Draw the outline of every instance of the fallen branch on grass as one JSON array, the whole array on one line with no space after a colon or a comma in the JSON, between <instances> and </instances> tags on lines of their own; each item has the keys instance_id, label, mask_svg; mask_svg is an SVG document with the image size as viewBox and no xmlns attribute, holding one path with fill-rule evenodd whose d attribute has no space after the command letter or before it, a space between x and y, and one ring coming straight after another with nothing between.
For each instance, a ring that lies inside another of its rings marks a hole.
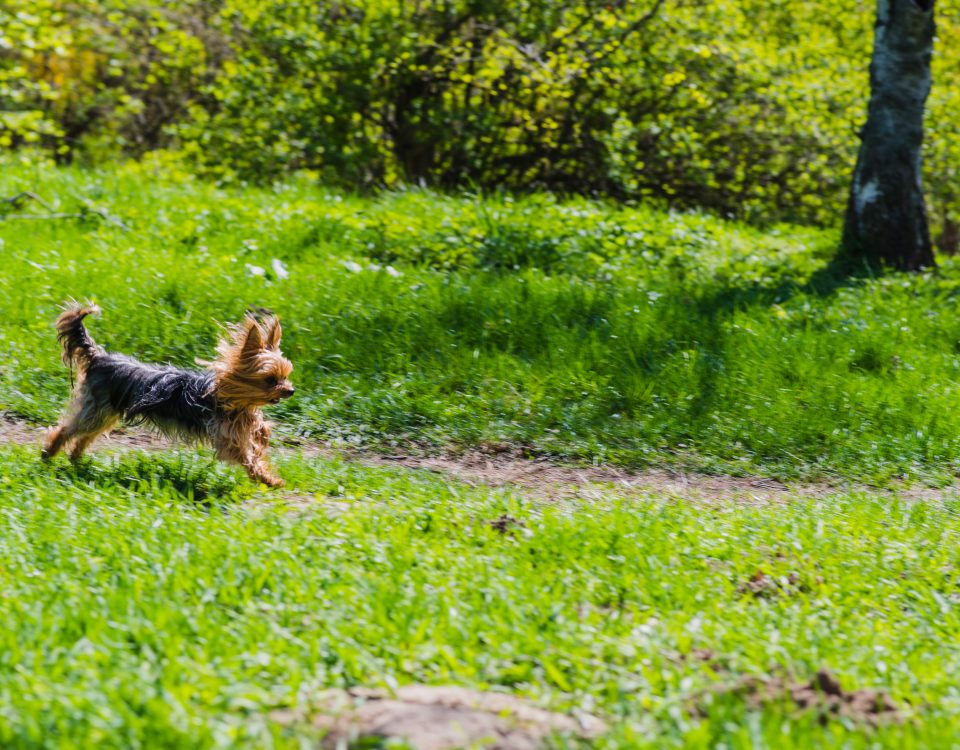
<instances>
[{"instance_id":1,"label":"fallen branch on grass","mask_svg":"<svg viewBox=\"0 0 960 750\"><path fill-rule=\"evenodd\" d=\"M0 211L0 220L57 220L70 219L83 220L94 216L106 223L117 227L126 232L132 231L125 223L105 210L95 206L83 198L78 199L84 204L79 212L58 212L48 203L34 193L25 191L8 198L0 199L0 202L9 204L13 210L20 208L26 201L31 200L37 202L50 212L45 214L27 214L23 213L11 214L4 214Z\"/></svg>"},{"instance_id":2,"label":"fallen branch on grass","mask_svg":"<svg viewBox=\"0 0 960 750\"><path fill-rule=\"evenodd\" d=\"M52 206L34 193L29 191L23 191L11 197L0 199L5 203L9 203L14 209L19 208L22 204L28 200L32 200L40 204L50 211L53 211Z\"/></svg>"}]
</instances>

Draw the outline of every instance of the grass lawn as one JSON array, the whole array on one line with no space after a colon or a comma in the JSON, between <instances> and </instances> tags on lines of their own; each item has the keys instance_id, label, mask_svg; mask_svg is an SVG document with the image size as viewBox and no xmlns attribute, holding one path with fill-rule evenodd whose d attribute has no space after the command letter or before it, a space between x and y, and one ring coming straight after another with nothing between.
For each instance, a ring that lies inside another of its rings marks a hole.
<instances>
[{"instance_id":1,"label":"grass lawn","mask_svg":"<svg viewBox=\"0 0 960 750\"><path fill-rule=\"evenodd\" d=\"M218 322L237 319L248 305L270 307L285 319L285 350L294 362L299 395L275 412L290 431L385 450L516 446L532 455L633 466L668 465L697 470L810 478L836 475L877 482L903 476L939 482L955 473L960 459L957 375L960 371L960 266L948 260L938 274L850 280L828 267L836 233L778 226L764 232L710 218L536 197L448 198L417 191L367 199L328 193L295 182L267 190L220 190L182 175L157 176L141 165L96 172L7 163L0 174L0 196L32 189L60 212L85 214L80 220L0 219L0 362L0 412L38 422L54 420L69 388L69 375L59 362L51 324L64 297L94 298L105 315L89 327L107 348L184 365L211 354ZM46 209L28 200L14 214L44 214ZM126 224L126 231L90 208Z\"/></svg>"},{"instance_id":2,"label":"grass lawn","mask_svg":"<svg viewBox=\"0 0 960 750\"><path fill-rule=\"evenodd\" d=\"M790 502L698 502L674 495L618 495L545 502L518 490L472 487L435 475L284 452L276 459L288 488L268 493L201 451L120 454L102 449L78 467L39 463L34 449L0 442L0 588L6 625L0 632L0 744L4 747L303 748L316 739L315 729L271 722L270 710L305 707L323 688L428 683L510 691L554 710L586 709L612 727L596 746L614 748L944 748L960 744L960 561L956 497L921 503L881 492L793 498ZM54 420L70 388L50 324L66 296L95 298L105 313L88 327L111 350L186 365L211 353L219 322L237 319L250 304L280 313L298 396L270 410L287 434L380 451L508 450L563 460L807 479L950 482L960 462L956 377L960 366L960 266L948 260L935 275L845 278L829 267L836 233L795 227L749 228L708 217L536 197L446 197L415 191L370 198L329 193L296 181L268 190L229 190L137 164L90 172L8 161L0 172L0 197L31 190L69 219L43 219L49 209L29 199L0 211L0 416L44 424ZM801 709L784 686L806 682L828 669L846 691L882 689L897 711L888 719ZM519 521L503 534L488 523L505 515Z\"/></svg>"},{"instance_id":3,"label":"grass lawn","mask_svg":"<svg viewBox=\"0 0 960 750\"><path fill-rule=\"evenodd\" d=\"M279 467L294 491L313 496L315 503L291 502L278 493L262 495L236 473L212 464L207 454L101 455L74 471L64 462L41 466L33 450L9 447L0 453L4 503L0 517L0 583L6 616L0 648L0 742L5 747L295 747L311 734L305 727L278 728L266 718L273 708L303 706L323 687L428 683L506 689L554 709L587 708L613 725L600 747L949 747L960 732L958 693L958 520L953 501L939 506L858 495L776 504L700 504L660 497L536 503L508 491L470 488L429 475L286 455ZM875 687L887 690L906 722L880 727L836 717L823 725L783 697L746 712L751 693L726 693L745 675L807 681L820 667L832 670L846 690ZM513 533L501 534L487 523L505 513L521 521Z\"/></svg>"}]
</instances>

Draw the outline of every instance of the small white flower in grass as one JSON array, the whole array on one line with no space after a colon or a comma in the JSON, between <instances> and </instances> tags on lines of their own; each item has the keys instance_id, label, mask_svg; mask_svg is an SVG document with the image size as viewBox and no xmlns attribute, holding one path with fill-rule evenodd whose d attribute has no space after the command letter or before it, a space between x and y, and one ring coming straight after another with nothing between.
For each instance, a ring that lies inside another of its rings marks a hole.
<instances>
[{"instance_id":1,"label":"small white flower in grass","mask_svg":"<svg viewBox=\"0 0 960 750\"><path fill-rule=\"evenodd\" d=\"M373 272L377 272L381 270L381 266L377 264L373 263L369 265L368 264L367 270Z\"/></svg>"},{"instance_id":2,"label":"small white flower in grass","mask_svg":"<svg viewBox=\"0 0 960 750\"><path fill-rule=\"evenodd\" d=\"M246 264L245 268L250 275L262 277L266 275L266 270L259 266L248 264Z\"/></svg>"},{"instance_id":3,"label":"small white flower in grass","mask_svg":"<svg viewBox=\"0 0 960 750\"><path fill-rule=\"evenodd\" d=\"M388 265L385 269L386 273L390 276L394 278L398 278L398 277L402 276L402 272L399 271L393 267Z\"/></svg>"},{"instance_id":4,"label":"small white flower in grass","mask_svg":"<svg viewBox=\"0 0 960 750\"><path fill-rule=\"evenodd\" d=\"M271 263L271 267L276 277L281 280L289 279L289 272L284 264L280 259L274 258Z\"/></svg>"},{"instance_id":5,"label":"small white flower in grass","mask_svg":"<svg viewBox=\"0 0 960 750\"><path fill-rule=\"evenodd\" d=\"M353 261L342 261L342 263L346 269L350 271L355 273L359 273L363 271L363 267L359 264Z\"/></svg>"}]
</instances>

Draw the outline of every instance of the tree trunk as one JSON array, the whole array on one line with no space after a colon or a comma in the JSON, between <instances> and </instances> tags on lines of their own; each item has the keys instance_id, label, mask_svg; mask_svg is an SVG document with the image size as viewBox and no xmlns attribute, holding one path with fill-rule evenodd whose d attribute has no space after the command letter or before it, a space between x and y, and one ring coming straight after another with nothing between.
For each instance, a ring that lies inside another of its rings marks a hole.
<instances>
[{"instance_id":1,"label":"tree trunk","mask_svg":"<svg viewBox=\"0 0 960 750\"><path fill-rule=\"evenodd\" d=\"M934 0L878 0L874 48L870 70L871 93L866 124L862 131L862 141L851 187L844 228L843 243L846 252L873 262L887 264L902 270L916 270L935 266L921 182L921 153L924 107L931 84L930 62L934 35Z\"/></svg>"}]
</instances>

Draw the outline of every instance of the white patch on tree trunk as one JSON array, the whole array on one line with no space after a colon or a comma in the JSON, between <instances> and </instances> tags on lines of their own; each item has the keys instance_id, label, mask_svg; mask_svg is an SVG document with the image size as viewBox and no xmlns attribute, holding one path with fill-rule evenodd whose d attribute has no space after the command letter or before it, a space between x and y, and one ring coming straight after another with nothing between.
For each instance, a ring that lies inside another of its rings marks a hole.
<instances>
[{"instance_id":1,"label":"white patch on tree trunk","mask_svg":"<svg viewBox=\"0 0 960 750\"><path fill-rule=\"evenodd\" d=\"M872 179L858 191L856 197L858 213L861 213L868 204L874 202L880 195L879 185L875 179Z\"/></svg>"}]
</instances>

